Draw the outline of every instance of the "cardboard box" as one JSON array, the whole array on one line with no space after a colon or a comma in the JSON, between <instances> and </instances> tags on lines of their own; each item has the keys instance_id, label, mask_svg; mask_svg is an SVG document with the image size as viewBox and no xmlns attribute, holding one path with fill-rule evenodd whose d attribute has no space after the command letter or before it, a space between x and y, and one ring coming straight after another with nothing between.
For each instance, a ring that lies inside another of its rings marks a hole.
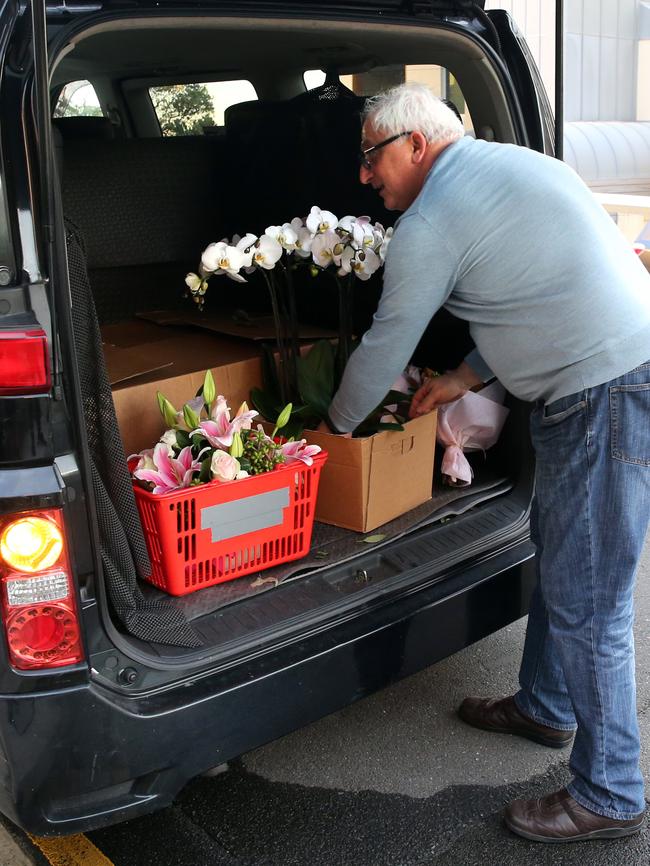
<instances>
[{"instance_id":1,"label":"cardboard box","mask_svg":"<svg viewBox=\"0 0 650 866\"><path fill-rule=\"evenodd\" d=\"M406 422L404 431L383 431L370 437L354 439L313 431L305 431L304 436L310 443L319 445L328 452L328 459L322 471L316 509L316 520L362 532L368 532L430 499L432 491L437 414L435 411Z\"/></svg>"},{"instance_id":2,"label":"cardboard box","mask_svg":"<svg viewBox=\"0 0 650 866\"><path fill-rule=\"evenodd\" d=\"M194 396L203 383L205 369L212 369L218 393L225 395L234 413L244 400L250 400L250 388L262 385L262 366L259 346L252 342L233 339L190 328L164 328L145 322L133 322L103 327L104 350L118 423L127 455L155 445L165 428L157 403L156 392L161 391L177 409Z\"/></svg>"}]
</instances>

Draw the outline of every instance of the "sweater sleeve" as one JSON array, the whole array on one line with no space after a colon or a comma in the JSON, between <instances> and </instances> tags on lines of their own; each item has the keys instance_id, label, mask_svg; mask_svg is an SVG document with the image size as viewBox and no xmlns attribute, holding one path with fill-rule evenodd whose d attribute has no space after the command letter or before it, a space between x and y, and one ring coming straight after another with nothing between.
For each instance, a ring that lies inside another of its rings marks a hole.
<instances>
[{"instance_id":1,"label":"sweater sleeve","mask_svg":"<svg viewBox=\"0 0 650 866\"><path fill-rule=\"evenodd\" d=\"M430 319L449 297L456 280L457 261L444 238L418 212L402 216L389 247L384 273L383 291L372 324L348 362L339 388L330 406L329 419L340 432L351 432L379 405L408 363Z\"/></svg>"}]
</instances>

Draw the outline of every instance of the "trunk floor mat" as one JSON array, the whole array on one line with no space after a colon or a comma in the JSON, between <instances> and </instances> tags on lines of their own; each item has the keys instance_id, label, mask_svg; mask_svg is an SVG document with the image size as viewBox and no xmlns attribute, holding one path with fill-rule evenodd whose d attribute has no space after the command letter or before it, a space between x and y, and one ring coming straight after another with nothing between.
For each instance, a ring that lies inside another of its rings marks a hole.
<instances>
[{"instance_id":1,"label":"trunk floor mat","mask_svg":"<svg viewBox=\"0 0 650 866\"><path fill-rule=\"evenodd\" d=\"M317 522L314 525L310 550L306 557L220 584L202 589L183 597L170 597L151 585L140 583L147 598L165 598L182 610L188 620L198 619L224 607L275 588L280 585L337 565L390 543L414 530L453 515L459 514L511 489L512 484L503 472L483 463L471 486L462 488L445 487L436 479L432 499L388 523L368 533L361 533Z\"/></svg>"}]
</instances>

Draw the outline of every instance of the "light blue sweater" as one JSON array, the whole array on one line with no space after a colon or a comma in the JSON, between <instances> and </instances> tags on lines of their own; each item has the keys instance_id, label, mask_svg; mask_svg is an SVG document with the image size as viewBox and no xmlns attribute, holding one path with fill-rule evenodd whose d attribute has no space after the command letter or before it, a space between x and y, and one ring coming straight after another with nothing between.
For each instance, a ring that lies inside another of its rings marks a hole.
<instances>
[{"instance_id":1,"label":"light blue sweater","mask_svg":"<svg viewBox=\"0 0 650 866\"><path fill-rule=\"evenodd\" d=\"M467 321L478 350L466 358L474 370L486 380L492 371L512 394L524 400L553 400L612 379L650 359L650 277L623 236L574 171L561 162L525 148L464 138L446 148L434 163L418 197L398 221L385 263L383 292L371 326L350 359L328 415L340 432L351 431L378 405L409 360L430 318L443 305L456 316Z\"/></svg>"}]
</instances>

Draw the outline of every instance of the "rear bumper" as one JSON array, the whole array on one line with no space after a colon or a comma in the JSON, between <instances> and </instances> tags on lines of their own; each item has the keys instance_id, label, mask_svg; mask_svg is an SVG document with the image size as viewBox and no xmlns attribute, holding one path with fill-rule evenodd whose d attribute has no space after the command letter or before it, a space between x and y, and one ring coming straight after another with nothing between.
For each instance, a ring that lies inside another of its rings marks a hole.
<instances>
[{"instance_id":1,"label":"rear bumper","mask_svg":"<svg viewBox=\"0 0 650 866\"><path fill-rule=\"evenodd\" d=\"M46 694L6 698L7 711L0 723L0 734L6 765L0 768L0 811L25 830L40 835L82 832L133 818L169 805L183 786L196 775L334 711L398 679L430 665L526 614L535 579L530 542L523 542L508 551L422 590L331 628L304 641L219 674L196 679L158 694L126 698L91 682L87 686Z\"/></svg>"}]
</instances>

